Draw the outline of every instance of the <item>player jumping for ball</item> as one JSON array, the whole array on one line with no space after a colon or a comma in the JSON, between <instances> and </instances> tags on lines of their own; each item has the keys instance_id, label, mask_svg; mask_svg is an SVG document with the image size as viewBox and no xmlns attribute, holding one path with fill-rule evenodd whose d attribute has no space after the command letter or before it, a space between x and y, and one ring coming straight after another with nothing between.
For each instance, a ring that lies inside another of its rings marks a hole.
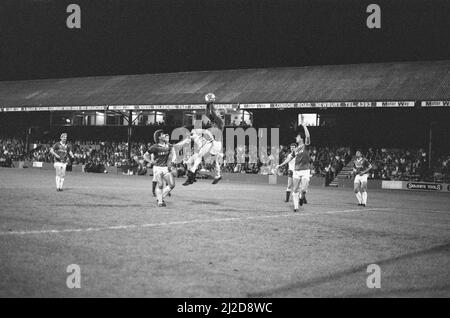
<instances>
[{"instance_id":1,"label":"player jumping for ball","mask_svg":"<svg viewBox=\"0 0 450 318\"><path fill-rule=\"evenodd\" d=\"M165 207L166 205L163 199L175 188L175 182L173 174L171 172L171 165L170 156L174 156L174 146L169 143L169 134L164 134L163 130L157 130L154 134L154 138L155 144L150 147L144 155L144 159L149 162L153 163L153 170L154 178L156 181L156 194L158 207Z\"/></svg>"},{"instance_id":2,"label":"player jumping for ball","mask_svg":"<svg viewBox=\"0 0 450 318\"><path fill-rule=\"evenodd\" d=\"M354 183L354 190L356 197L358 201L358 205L365 207L367 203L367 188L368 172L372 169L372 165L368 161L367 159L362 156L362 152L359 150L357 150L355 155L356 157L354 164L353 172L355 176Z\"/></svg>"},{"instance_id":3,"label":"player jumping for ball","mask_svg":"<svg viewBox=\"0 0 450 318\"><path fill-rule=\"evenodd\" d=\"M222 146L222 140L216 140L211 131L203 129L194 129L192 132L190 137L198 147L198 152L194 153L187 161L188 168L187 175L188 177L183 186L190 185L196 181L196 171L204 156L209 154L215 157L216 174L212 184L217 184L222 179L221 174L221 165L220 161L223 157ZM217 129L223 134L224 123L214 106L215 96L211 92L205 96L207 103L205 115L211 122L211 128Z\"/></svg>"},{"instance_id":4,"label":"player jumping for ball","mask_svg":"<svg viewBox=\"0 0 450 318\"><path fill-rule=\"evenodd\" d=\"M304 139L300 131L298 133L296 137L297 146L293 152L289 154L285 161L276 167L277 169L295 159L295 165L293 173L293 194L292 194L294 205L294 212L298 212L299 205L307 204L306 195L309 186L310 174L310 159L308 146L310 145L310 134L306 126L303 122L302 124L304 131Z\"/></svg>"},{"instance_id":5,"label":"player jumping for ball","mask_svg":"<svg viewBox=\"0 0 450 318\"><path fill-rule=\"evenodd\" d=\"M60 142L55 143L51 149L50 147L50 152L54 157L54 166L56 173L56 191L59 192L63 191L63 186L67 164L71 158L75 157L72 152L72 146L67 143L67 133L62 133L60 137Z\"/></svg>"}]
</instances>

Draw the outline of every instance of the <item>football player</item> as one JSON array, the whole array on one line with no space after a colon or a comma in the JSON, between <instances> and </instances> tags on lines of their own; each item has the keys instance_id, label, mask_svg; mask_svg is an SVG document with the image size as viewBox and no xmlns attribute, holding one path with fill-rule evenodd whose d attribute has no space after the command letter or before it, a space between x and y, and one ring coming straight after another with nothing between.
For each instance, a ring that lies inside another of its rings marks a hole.
<instances>
[{"instance_id":1,"label":"football player","mask_svg":"<svg viewBox=\"0 0 450 318\"><path fill-rule=\"evenodd\" d=\"M192 132L190 137L198 147L198 152L194 153L187 161L188 168L187 175L187 179L183 185L184 186L190 185L196 181L196 171L204 156L209 154L215 157L216 174L212 184L217 184L222 179L221 174L221 160L224 156L222 148L222 140L216 140L215 136L209 130L201 129L194 129ZM211 128L216 129L223 133L224 126L224 122L220 115L214 106L215 96L211 92L205 96L207 103L205 114L211 122Z\"/></svg>"},{"instance_id":2,"label":"football player","mask_svg":"<svg viewBox=\"0 0 450 318\"><path fill-rule=\"evenodd\" d=\"M55 143L50 149L50 153L54 156L54 166L56 173L56 191L59 192L63 191L63 187L65 176L67 164L69 163L69 160L74 158L72 151L72 146L67 143L67 133L62 133L60 137L60 142Z\"/></svg>"},{"instance_id":3,"label":"football player","mask_svg":"<svg viewBox=\"0 0 450 318\"><path fill-rule=\"evenodd\" d=\"M171 163L169 159L173 152L173 146L169 142L169 135L164 133L162 129L155 131L154 136L155 144L150 147L144 155L145 160L153 164L153 180L156 181L156 189L155 189L158 207L165 207L166 205L163 199L175 188L175 183L173 175L170 171L170 165Z\"/></svg>"},{"instance_id":4,"label":"football player","mask_svg":"<svg viewBox=\"0 0 450 318\"><path fill-rule=\"evenodd\" d=\"M294 205L294 212L298 212L299 206L307 203L306 194L308 190L310 177L310 159L309 152L310 138L310 134L306 126L306 124L302 123L304 133L304 137L300 131L296 135L297 146L291 154L289 154L285 161L276 167L276 169L288 163L293 160L295 160L295 164L293 174L293 194L292 194Z\"/></svg>"},{"instance_id":5,"label":"football player","mask_svg":"<svg viewBox=\"0 0 450 318\"><path fill-rule=\"evenodd\" d=\"M358 205L365 207L367 203L367 191L368 173L372 168L372 166L367 159L363 157L361 150L357 150L355 156L353 171L355 176L354 181L354 191L358 201Z\"/></svg>"}]
</instances>

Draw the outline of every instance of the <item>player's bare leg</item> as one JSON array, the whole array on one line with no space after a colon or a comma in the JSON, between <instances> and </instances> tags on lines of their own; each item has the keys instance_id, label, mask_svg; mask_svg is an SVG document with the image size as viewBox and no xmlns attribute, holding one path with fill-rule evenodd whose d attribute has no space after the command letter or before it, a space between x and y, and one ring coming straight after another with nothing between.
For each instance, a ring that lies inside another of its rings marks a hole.
<instances>
[{"instance_id":1,"label":"player's bare leg","mask_svg":"<svg viewBox=\"0 0 450 318\"><path fill-rule=\"evenodd\" d=\"M293 181L293 191L292 195L294 206L294 212L298 212L299 207L300 189L301 178L294 178Z\"/></svg>"},{"instance_id":2,"label":"player's bare leg","mask_svg":"<svg viewBox=\"0 0 450 318\"><path fill-rule=\"evenodd\" d=\"M290 196L293 189L293 179L292 177L288 177L288 183L286 191L286 197L285 202L289 202Z\"/></svg>"},{"instance_id":3,"label":"player's bare leg","mask_svg":"<svg viewBox=\"0 0 450 318\"><path fill-rule=\"evenodd\" d=\"M203 158L209 151L212 145L212 143L207 143L200 148L199 152L194 154L188 160L188 178L184 184L183 182L183 186L186 186L191 184L195 182L196 180L196 172ZM189 167L189 163L192 163L190 169Z\"/></svg>"},{"instance_id":4,"label":"player's bare leg","mask_svg":"<svg viewBox=\"0 0 450 318\"><path fill-rule=\"evenodd\" d=\"M196 170L197 172L198 167L202 161L203 158L202 158L201 154L197 154L197 157L196 155L193 161L193 163L190 169L189 168L190 172L191 172L195 174Z\"/></svg>"},{"instance_id":5,"label":"player's bare leg","mask_svg":"<svg viewBox=\"0 0 450 318\"><path fill-rule=\"evenodd\" d=\"M55 179L56 183L56 191L58 192L60 191L59 187L60 181L60 176L61 174L59 166L55 166L56 175Z\"/></svg>"},{"instance_id":6,"label":"player's bare leg","mask_svg":"<svg viewBox=\"0 0 450 318\"><path fill-rule=\"evenodd\" d=\"M159 173L156 178L157 180L156 192L158 207L162 207L166 206L163 200L163 193L164 183L164 179L161 173Z\"/></svg>"},{"instance_id":7,"label":"player's bare leg","mask_svg":"<svg viewBox=\"0 0 450 318\"><path fill-rule=\"evenodd\" d=\"M223 153L220 153L215 156L215 168L216 174L212 184L216 184L222 179L221 172L221 163L223 159L224 155Z\"/></svg>"},{"instance_id":8,"label":"player's bare leg","mask_svg":"<svg viewBox=\"0 0 450 318\"><path fill-rule=\"evenodd\" d=\"M365 181L361 182L361 190L362 206L364 206L365 207L367 203L367 182L363 182Z\"/></svg>"},{"instance_id":9,"label":"player's bare leg","mask_svg":"<svg viewBox=\"0 0 450 318\"><path fill-rule=\"evenodd\" d=\"M162 191L162 196L163 200L167 195L170 195L170 192L175 188L175 184L174 177L172 173L168 173L164 176L164 180L166 184Z\"/></svg>"},{"instance_id":10,"label":"player's bare leg","mask_svg":"<svg viewBox=\"0 0 450 318\"><path fill-rule=\"evenodd\" d=\"M60 186L59 187L60 191L63 191L63 187L65 176L66 169L66 165L64 163L61 168L60 182Z\"/></svg>"},{"instance_id":11,"label":"player's bare leg","mask_svg":"<svg viewBox=\"0 0 450 318\"><path fill-rule=\"evenodd\" d=\"M363 204L362 202L363 198L362 200L362 195L360 191L360 182L355 182L354 185L354 190L356 197L358 201L358 205L362 205Z\"/></svg>"},{"instance_id":12,"label":"player's bare leg","mask_svg":"<svg viewBox=\"0 0 450 318\"><path fill-rule=\"evenodd\" d=\"M310 178L305 176L303 176L301 180L301 186L300 184L301 192L301 196L300 200L302 204L307 204L306 195L307 192L309 187Z\"/></svg>"},{"instance_id":13,"label":"player's bare leg","mask_svg":"<svg viewBox=\"0 0 450 318\"><path fill-rule=\"evenodd\" d=\"M62 188L64 180L65 172L64 165L60 163L55 163L54 168L55 166L56 176L55 180L56 182L56 189L58 192L62 191Z\"/></svg>"},{"instance_id":14,"label":"player's bare leg","mask_svg":"<svg viewBox=\"0 0 450 318\"><path fill-rule=\"evenodd\" d=\"M193 183L195 179L195 169L193 173L192 171L194 166L194 162L197 161L199 156L198 153L194 153L186 162L187 168L187 180L181 185L185 186L189 185ZM201 162L201 157L200 160Z\"/></svg>"}]
</instances>

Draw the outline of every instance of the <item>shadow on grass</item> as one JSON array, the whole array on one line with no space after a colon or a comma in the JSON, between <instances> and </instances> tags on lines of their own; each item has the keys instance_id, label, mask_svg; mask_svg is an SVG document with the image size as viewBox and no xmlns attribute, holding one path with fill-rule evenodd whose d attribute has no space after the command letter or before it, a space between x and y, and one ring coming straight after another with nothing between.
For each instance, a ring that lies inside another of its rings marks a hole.
<instances>
[{"instance_id":1,"label":"shadow on grass","mask_svg":"<svg viewBox=\"0 0 450 318\"><path fill-rule=\"evenodd\" d=\"M254 293L249 293L247 297L276 297L277 294L284 294L292 291L299 290L341 279L359 272L365 272L368 265L373 264L382 265L391 264L398 261L425 255L444 252L450 252L450 243L439 245L430 248L409 253L386 259L368 263L342 271L337 272L305 281L298 282L273 289ZM446 286L436 287L437 288L448 288L447 284ZM431 286L429 290L432 290ZM357 297L355 294L353 297Z\"/></svg>"}]
</instances>

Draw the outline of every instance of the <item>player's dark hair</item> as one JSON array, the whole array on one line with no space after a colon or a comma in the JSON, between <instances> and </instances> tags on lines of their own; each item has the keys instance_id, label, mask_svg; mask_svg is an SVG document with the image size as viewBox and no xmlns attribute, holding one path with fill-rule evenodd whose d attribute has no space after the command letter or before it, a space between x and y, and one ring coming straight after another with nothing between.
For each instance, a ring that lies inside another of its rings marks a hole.
<instances>
[{"instance_id":1,"label":"player's dark hair","mask_svg":"<svg viewBox=\"0 0 450 318\"><path fill-rule=\"evenodd\" d=\"M304 141L306 136L303 126L299 126L296 130L296 136L297 136L301 135L300 136Z\"/></svg>"},{"instance_id":2,"label":"player's dark hair","mask_svg":"<svg viewBox=\"0 0 450 318\"><path fill-rule=\"evenodd\" d=\"M156 130L154 133L154 142L157 143L158 143L161 136L164 132L162 129L158 129L160 130Z\"/></svg>"}]
</instances>

